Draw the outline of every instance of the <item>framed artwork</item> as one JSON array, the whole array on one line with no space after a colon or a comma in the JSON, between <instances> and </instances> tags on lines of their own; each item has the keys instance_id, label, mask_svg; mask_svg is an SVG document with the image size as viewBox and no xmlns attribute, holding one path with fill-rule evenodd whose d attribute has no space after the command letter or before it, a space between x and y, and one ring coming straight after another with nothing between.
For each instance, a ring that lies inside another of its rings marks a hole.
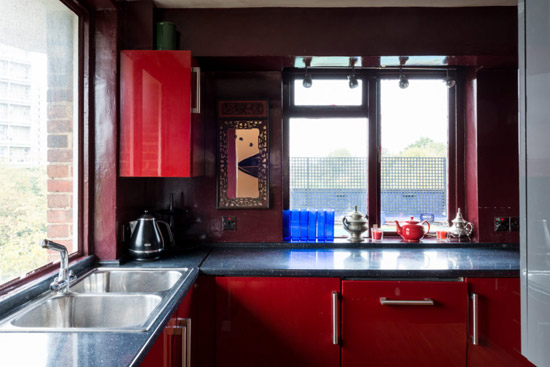
<instances>
[{"instance_id":1,"label":"framed artwork","mask_svg":"<svg viewBox=\"0 0 550 367\"><path fill-rule=\"evenodd\" d=\"M222 209L253 208L269 208L269 160L268 137L268 100L219 100L218 105L218 168L217 191L217 208Z\"/></svg>"}]
</instances>

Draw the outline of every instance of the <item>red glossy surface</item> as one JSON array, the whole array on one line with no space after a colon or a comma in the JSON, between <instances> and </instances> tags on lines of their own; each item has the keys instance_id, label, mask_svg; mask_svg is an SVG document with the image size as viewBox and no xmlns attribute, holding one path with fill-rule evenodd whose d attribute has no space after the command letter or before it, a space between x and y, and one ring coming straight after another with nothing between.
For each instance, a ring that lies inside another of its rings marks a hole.
<instances>
[{"instance_id":1,"label":"red glossy surface","mask_svg":"<svg viewBox=\"0 0 550 367\"><path fill-rule=\"evenodd\" d=\"M466 362L466 345L467 295L466 284L462 282L387 281L342 281L342 367L386 366L390 367L401 366L456 366L464 367ZM381 305L380 296L392 300L420 300L431 298L435 301L435 306L395 306Z\"/></svg>"},{"instance_id":2,"label":"red glossy surface","mask_svg":"<svg viewBox=\"0 0 550 367\"><path fill-rule=\"evenodd\" d=\"M193 175L193 125L191 119L191 51L132 51L121 51L121 118L120 141L120 176L139 177L189 177Z\"/></svg>"},{"instance_id":3,"label":"red glossy surface","mask_svg":"<svg viewBox=\"0 0 550 367\"><path fill-rule=\"evenodd\" d=\"M521 355L520 348L521 343L520 308L520 285L519 278L467 278L470 293L478 293L479 335L479 345L472 345L471 340L472 325L470 320L468 351L468 367L485 367L489 366L510 367L533 366L530 362Z\"/></svg>"},{"instance_id":4,"label":"red glossy surface","mask_svg":"<svg viewBox=\"0 0 550 367\"><path fill-rule=\"evenodd\" d=\"M328 366L333 367L339 365L340 347L332 344L332 316L331 295L333 291L340 292L340 280L333 278L265 278L217 277L216 285L216 366L263 367L276 366L317 367Z\"/></svg>"},{"instance_id":5,"label":"red glossy surface","mask_svg":"<svg viewBox=\"0 0 550 367\"><path fill-rule=\"evenodd\" d=\"M412 242L417 242L424 237L424 235L430 231L430 225L428 221L423 221L420 225L419 222L414 220L413 216L409 221L405 221L405 224L400 225L398 221L396 221L396 228L397 234L401 236L405 241ZM424 229L424 224L427 224L427 230Z\"/></svg>"}]
</instances>

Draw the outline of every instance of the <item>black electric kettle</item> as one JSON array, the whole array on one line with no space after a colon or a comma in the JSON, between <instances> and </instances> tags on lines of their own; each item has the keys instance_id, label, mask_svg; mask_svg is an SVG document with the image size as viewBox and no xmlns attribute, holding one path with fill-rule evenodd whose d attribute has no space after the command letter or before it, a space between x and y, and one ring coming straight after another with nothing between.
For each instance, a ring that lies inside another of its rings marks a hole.
<instances>
[{"instance_id":1,"label":"black electric kettle","mask_svg":"<svg viewBox=\"0 0 550 367\"><path fill-rule=\"evenodd\" d=\"M165 225L167 228L167 232L170 238L171 243L173 243L173 237L168 223L158 220L146 210L136 221L130 222L130 231L129 252L131 257L139 261L159 259L165 247L165 241L162 233L159 227L159 223Z\"/></svg>"}]
</instances>

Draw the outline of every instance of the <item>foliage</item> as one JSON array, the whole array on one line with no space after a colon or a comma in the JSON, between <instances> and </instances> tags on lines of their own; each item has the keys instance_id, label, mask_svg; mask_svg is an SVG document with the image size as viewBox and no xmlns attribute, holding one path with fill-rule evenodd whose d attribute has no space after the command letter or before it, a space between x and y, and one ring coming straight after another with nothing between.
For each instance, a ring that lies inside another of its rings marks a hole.
<instances>
[{"instance_id":1,"label":"foliage","mask_svg":"<svg viewBox=\"0 0 550 367\"><path fill-rule=\"evenodd\" d=\"M46 236L47 208L47 199L46 190L47 178L45 167L35 168L24 168L5 165L0 165L0 283L16 277L42 265L47 262L47 252L38 245L39 241Z\"/></svg>"},{"instance_id":2,"label":"foliage","mask_svg":"<svg viewBox=\"0 0 550 367\"><path fill-rule=\"evenodd\" d=\"M440 142L436 142L429 138L425 137L421 137L420 139L404 148L397 156L404 157L446 157L447 155L446 145Z\"/></svg>"},{"instance_id":3,"label":"foliage","mask_svg":"<svg viewBox=\"0 0 550 367\"><path fill-rule=\"evenodd\" d=\"M348 149L344 148L340 148L335 150L334 150L327 155L329 157L351 157L352 155L350 151Z\"/></svg>"}]
</instances>

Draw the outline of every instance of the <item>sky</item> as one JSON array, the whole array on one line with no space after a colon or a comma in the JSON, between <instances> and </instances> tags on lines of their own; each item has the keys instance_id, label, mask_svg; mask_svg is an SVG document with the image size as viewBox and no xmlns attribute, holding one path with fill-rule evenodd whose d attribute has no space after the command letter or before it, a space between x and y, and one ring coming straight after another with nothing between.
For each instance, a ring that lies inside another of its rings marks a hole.
<instances>
[{"instance_id":1,"label":"sky","mask_svg":"<svg viewBox=\"0 0 550 367\"><path fill-rule=\"evenodd\" d=\"M448 114L447 97L449 91L442 80L410 80L408 89L400 89L396 79L389 79L381 81L382 148L392 153L396 154L422 137L427 137L439 142L447 143ZM347 149L354 156L367 156L367 119L290 119L290 157L323 157L337 150ZM296 105L360 105L362 88L349 89L347 80L323 81L314 79L312 88L307 89L302 87L301 80L297 80L295 85Z\"/></svg>"}]
</instances>

